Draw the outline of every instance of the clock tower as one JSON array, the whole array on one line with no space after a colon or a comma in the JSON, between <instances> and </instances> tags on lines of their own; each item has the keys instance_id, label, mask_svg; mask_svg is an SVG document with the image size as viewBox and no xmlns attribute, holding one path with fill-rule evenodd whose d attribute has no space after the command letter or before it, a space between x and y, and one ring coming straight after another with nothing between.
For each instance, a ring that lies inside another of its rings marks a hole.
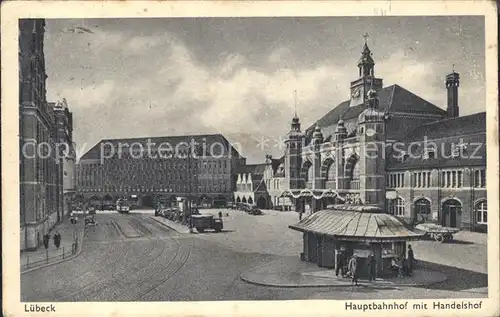
<instances>
[{"instance_id":1,"label":"clock tower","mask_svg":"<svg viewBox=\"0 0 500 317\"><path fill-rule=\"evenodd\" d=\"M368 34L364 34L365 41L361 57L358 62L359 78L351 83L350 92L350 106L367 105L368 101L367 97L367 93L370 89L377 91L381 89L383 85L382 79L375 78L374 73L374 67L375 63L372 57L372 54L367 44L367 40Z\"/></svg>"}]
</instances>

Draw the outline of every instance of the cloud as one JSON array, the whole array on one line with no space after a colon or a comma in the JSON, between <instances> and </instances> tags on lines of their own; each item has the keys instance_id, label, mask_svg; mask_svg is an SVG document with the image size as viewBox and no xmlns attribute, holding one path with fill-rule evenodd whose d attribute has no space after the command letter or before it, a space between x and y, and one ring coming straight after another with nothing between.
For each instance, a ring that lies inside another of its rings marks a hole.
<instances>
[{"instance_id":1,"label":"cloud","mask_svg":"<svg viewBox=\"0 0 500 317\"><path fill-rule=\"evenodd\" d=\"M206 47L197 47L177 34L162 31L162 35L145 33L133 34L133 30L100 30L91 34L61 39L51 35L48 45L53 45L49 56L49 101L66 97L75 118L75 138L78 142L92 144L104 138L113 138L221 132L233 141L243 145L242 153L249 156L249 162L263 160L266 151L280 157L282 149L271 146L267 149L257 148L257 142L263 136L271 140L279 139L288 132L294 111L294 90L297 90L297 110L304 130L338 104L349 98L349 85L358 75L356 64L359 52L342 58L335 54L323 60L307 60L310 56L301 56L288 45L274 42L267 54L226 49L219 51L211 46L213 59L202 59ZM398 84L440 107L445 107L446 95L443 80L448 70L433 59L409 54L406 50L399 50L385 58L376 59L376 75L384 79L384 85ZM480 77L470 75L461 88L461 112L473 111L474 107L462 106L474 103L474 99L484 93L484 88L472 80ZM65 56L59 53L60 47L65 47ZM71 44L62 44L71 38Z\"/></svg>"},{"instance_id":2,"label":"cloud","mask_svg":"<svg viewBox=\"0 0 500 317\"><path fill-rule=\"evenodd\" d=\"M149 50L156 48L162 41L162 39L158 37L148 36L135 36L128 40L124 47L124 53L129 54L147 54Z\"/></svg>"}]
</instances>

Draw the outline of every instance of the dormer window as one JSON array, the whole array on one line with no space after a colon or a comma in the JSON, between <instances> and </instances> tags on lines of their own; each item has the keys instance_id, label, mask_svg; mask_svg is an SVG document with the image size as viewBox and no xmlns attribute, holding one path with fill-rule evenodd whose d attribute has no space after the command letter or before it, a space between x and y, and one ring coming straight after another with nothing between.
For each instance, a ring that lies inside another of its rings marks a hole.
<instances>
[{"instance_id":1,"label":"dormer window","mask_svg":"<svg viewBox=\"0 0 500 317\"><path fill-rule=\"evenodd\" d=\"M452 144L451 153L451 157L454 158L460 157L461 153L465 153L467 146L461 141L460 143L456 144Z\"/></svg>"},{"instance_id":2,"label":"dormer window","mask_svg":"<svg viewBox=\"0 0 500 317\"><path fill-rule=\"evenodd\" d=\"M405 151L402 151L399 157L399 161L403 163L407 162L408 158L409 158L409 154Z\"/></svg>"},{"instance_id":3,"label":"dormer window","mask_svg":"<svg viewBox=\"0 0 500 317\"><path fill-rule=\"evenodd\" d=\"M424 149L423 158L426 159L435 159L435 149L431 148L426 148Z\"/></svg>"}]
</instances>

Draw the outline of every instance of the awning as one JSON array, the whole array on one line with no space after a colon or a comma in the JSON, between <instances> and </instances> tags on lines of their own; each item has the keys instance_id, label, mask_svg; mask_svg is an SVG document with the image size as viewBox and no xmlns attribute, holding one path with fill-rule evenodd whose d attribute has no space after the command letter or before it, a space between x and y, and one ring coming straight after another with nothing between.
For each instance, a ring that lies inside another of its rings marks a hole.
<instances>
[{"instance_id":1,"label":"awning","mask_svg":"<svg viewBox=\"0 0 500 317\"><path fill-rule=\"evenodd\" d=\"M418 240L424 234L419 232L415 232L406 227L407 226L394 216L388 214L382 213L342 210L321 210L305 218L295 225L288 226L292 229L303 232L309 232L321 235L331 236L338 240L353 241L380 242L390 242L397 241Z\"/></svg>"},{"instance_id":2,"label":"awning","mask_svg":"<svg viewBox=\"0 0 500 317\"><path fill-rule=\"evenodd\" d=\"M345 198L341 197L335 190L331 189L296 189L294 190L286 190L280 195L283 197L295 198L293 199L308 197L316 199L331 198L337 198L344 202Z\"/></svg>"}]
</instances>

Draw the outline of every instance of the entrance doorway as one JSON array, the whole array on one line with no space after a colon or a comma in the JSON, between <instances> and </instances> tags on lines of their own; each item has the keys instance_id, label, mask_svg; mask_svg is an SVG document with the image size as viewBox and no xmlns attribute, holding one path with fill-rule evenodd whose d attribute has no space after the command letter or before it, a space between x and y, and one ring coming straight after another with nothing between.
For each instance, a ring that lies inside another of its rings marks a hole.
<instances>
[{"instance_id":1,"label":"entrance doorway","mask_svg":"<svg viewBox=\"0 0 500 317\"><path fill-rule=\"evenodd\" d=\"M257 204L258 208L262 209L266 209L267 207L267 202L265 198L261 196L257 201Z\"/></svg>"},{"instance_id":2,"label":"entrance doorway","mask_svg":"<svg viewBox=\"0 0 500 317\"><path fill-rule=\"evenodd\" d=\"M442 209L442 213L441 222L443 226L448 227L459 228L461 223L461 212L462 208L461 204L458 200L454 199L450 199L443 202Z\"/></svg>"},{"instance_id":3,"label":"entrance doorway","mask_svg":"<svg viewBox=\"0 0 500 317\"><path fill-rule=\"evenodd\" d=\"M428 199L424 198L421 198L414 202L414 222L417 223L427 222L427 221L431 220L431 203Z\"/></svg>"}]
</instances>

